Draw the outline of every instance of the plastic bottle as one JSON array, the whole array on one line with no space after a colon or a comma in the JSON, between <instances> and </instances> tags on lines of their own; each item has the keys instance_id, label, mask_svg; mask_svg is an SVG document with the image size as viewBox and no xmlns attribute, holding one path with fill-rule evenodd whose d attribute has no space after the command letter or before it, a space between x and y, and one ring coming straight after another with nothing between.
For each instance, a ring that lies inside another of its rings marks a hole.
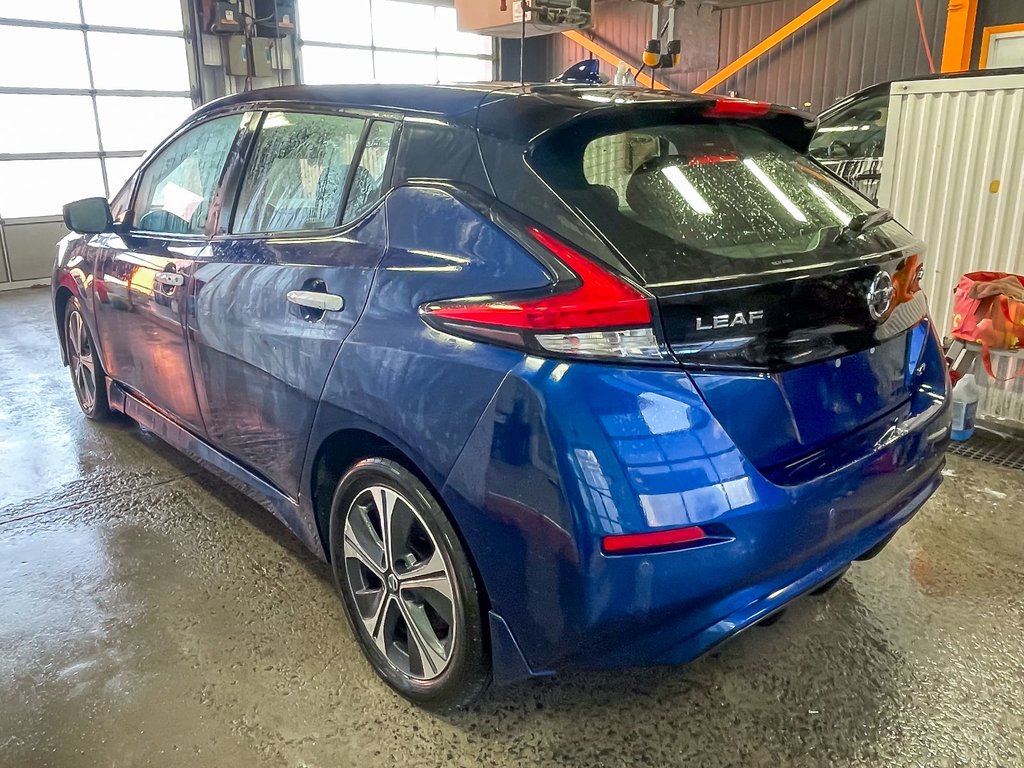
<instances>
[{"instance_id":1,"label":"plastic bottle","mask_svg":"<svg viewBox=\"0 0 1024 768\"><path fill-rule=\"evenodd\" d=\"M961 442L968 440L973 434L975 430L975 420L980 391L976 383L974 374L966 374L956 384L953 390L952 432L951 436L953 440Z\"/></svg>"},{"instance_id":2,"label":"plastic bottle","mask_svg":"<svg viewBox=\"0 0 1024 768\"><path fill-rule=\"evenodd\" d=\"M614 85L626 85L631 84L631 79L629 74L629 70L624 61L619 61L614 80Z\"/></svg>"}]
</instances>

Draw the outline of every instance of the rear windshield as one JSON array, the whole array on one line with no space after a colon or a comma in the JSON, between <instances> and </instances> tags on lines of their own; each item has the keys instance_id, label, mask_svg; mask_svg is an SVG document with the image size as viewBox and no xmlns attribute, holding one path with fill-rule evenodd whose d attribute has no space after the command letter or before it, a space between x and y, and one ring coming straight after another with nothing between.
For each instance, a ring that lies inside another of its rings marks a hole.
<instances>
[{"instance_id":1,"label":"rear windshield","mask_svg":"<svg viewBox=\"0 0 1024 768\"><path fill-rule=\"evenodd\" d=\"M793 265L835 261L892 248L886 237L907 238L901 227L891 223L854 242L835 242L843 226L855 215L876 206L799 153L758 128L740 123L667 124L623 132L593 134L583 130L553 139L533 154L534 167L566 202L580 210L649 283L685 281L759 273Z\"/></svg>"}]
</instances>

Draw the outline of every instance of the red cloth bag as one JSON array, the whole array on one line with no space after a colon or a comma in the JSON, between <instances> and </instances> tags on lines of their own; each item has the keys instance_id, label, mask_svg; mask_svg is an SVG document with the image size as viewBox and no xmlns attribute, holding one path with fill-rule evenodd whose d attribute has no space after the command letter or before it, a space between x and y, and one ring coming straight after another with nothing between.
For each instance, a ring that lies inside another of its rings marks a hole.
<instances>
[{"instance_id":1,"label":"red cloth bag","mask_svg":"<svg viewBox=\"0 0 1024 768\"><path fill-rule=\"evenodd\" d=\"M1010 273L996 272L974 272L963 275L954 292L954 314L951 335L958 340L981 344L984 367L993 379L990 350L1013 350L1024 347L1024 277Z\"/></svg>"}]
</instances>

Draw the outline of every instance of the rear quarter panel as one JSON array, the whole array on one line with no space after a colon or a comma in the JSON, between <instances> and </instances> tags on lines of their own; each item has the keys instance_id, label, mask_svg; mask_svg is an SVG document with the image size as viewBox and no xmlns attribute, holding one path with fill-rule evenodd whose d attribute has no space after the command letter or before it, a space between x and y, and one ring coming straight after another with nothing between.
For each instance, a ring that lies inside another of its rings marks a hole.
<instances>
[{"instance_id":1,"label":"rear quarter panel","mask_svg":"<svg viewBox=\"0 0 1024 768\"><path fill-rule=\"evenodd\" d=\"M478 419L509 370L524 358L521 352L457 338L428 327L419 317L418 308L428 301L539 287L549 282L549 276L528 253L481 212L458 198L451 190L421 185L400 187L387 196L388 250L378 269L365 310L345 343L327 382L313 428L304 485L311 488L312 462L324 440L341 429L363 429L388 440L407 455L435 489L440 489Z\"/></svg>"}]
</instances>

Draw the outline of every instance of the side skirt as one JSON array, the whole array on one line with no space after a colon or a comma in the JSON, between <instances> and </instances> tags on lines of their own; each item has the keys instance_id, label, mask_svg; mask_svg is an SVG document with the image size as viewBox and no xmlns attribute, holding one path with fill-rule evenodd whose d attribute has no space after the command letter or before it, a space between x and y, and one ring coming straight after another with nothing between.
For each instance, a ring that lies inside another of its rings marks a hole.
<instances>
[{"instance_id":1,"label":"side skirt","mask_svg":"<svg viewBox=\"0 0 1024 768\"><path fill-rule=\"evenodd\" d=\"M308 548L322 560L324 556L318 533L313 525L307 523L298 500L291 498L199 437L181 426L108 378L107 382L108 398L110 409L121 412L200 464L268 510L290 530Z\"/></svg>"}]
</instances>

